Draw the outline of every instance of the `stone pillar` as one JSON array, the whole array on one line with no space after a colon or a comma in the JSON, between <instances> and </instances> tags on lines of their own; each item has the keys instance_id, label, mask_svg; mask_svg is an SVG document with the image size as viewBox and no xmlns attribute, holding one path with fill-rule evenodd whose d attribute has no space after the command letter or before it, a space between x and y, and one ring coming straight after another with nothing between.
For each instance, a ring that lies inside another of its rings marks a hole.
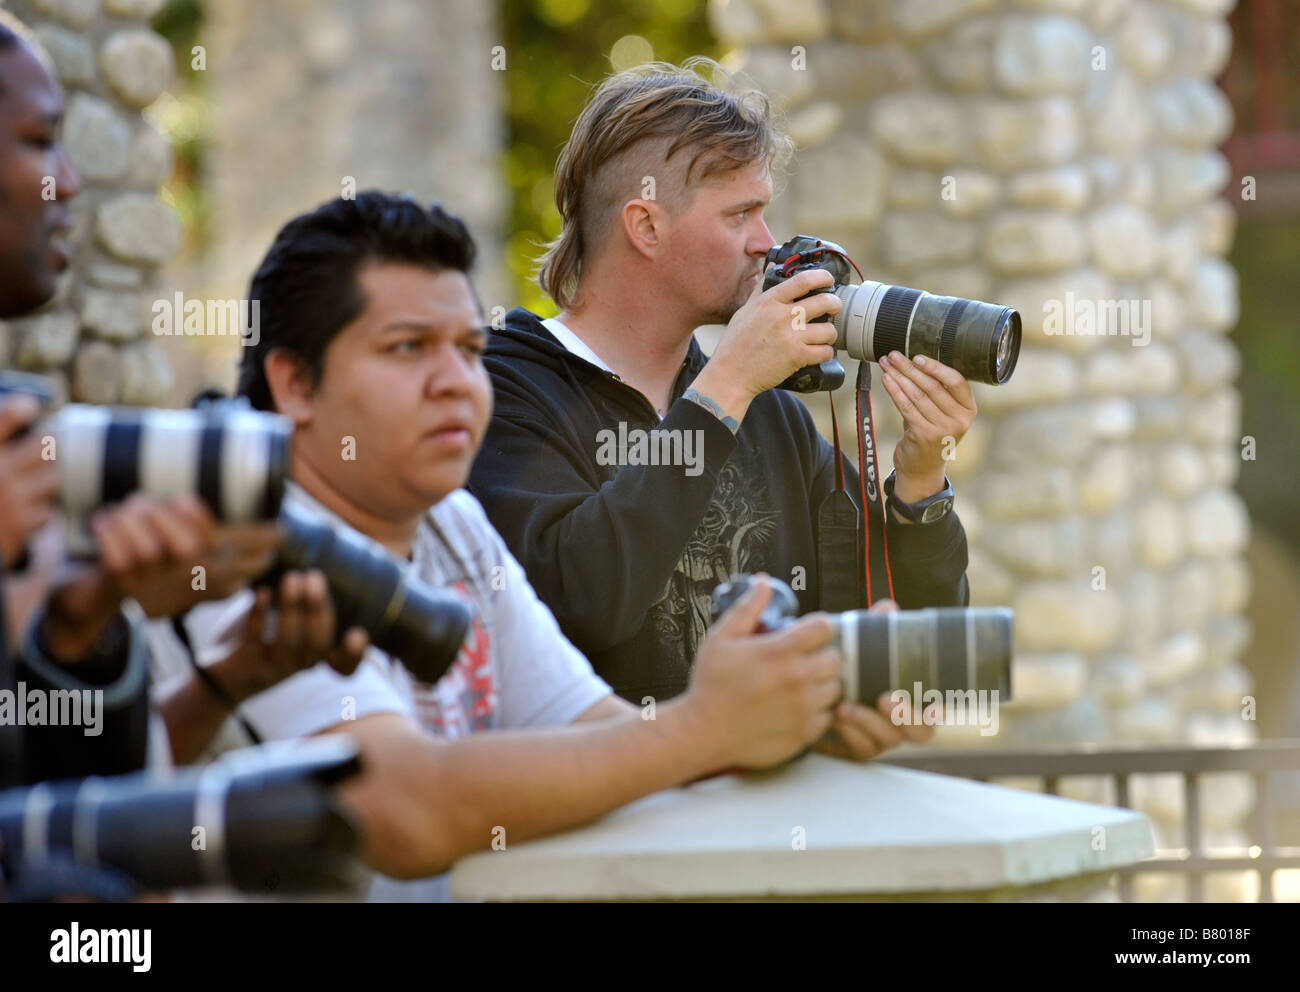
<instances>
[{"instance_id":1,"label":"stone pillar","mask_svg":"<svg viewBox=\"0 0 1300 992\"><path fill-rule=\"evenodd\" d=\"M54 61L68 98L63 140L83 182L84 192L71 202L75 259L54 301L33 316L13 321L0 337L0 360L53 377L62 398L97 403L151 404L159 402L171 388L172 372L165 356L145 334L159 266L176 252L182 235L178 220L156 193L172 168L169 142L142 118L140 111L161 95L173 77L173 55L167 42L148 28L147 21L162 5L163 0L21 0L5 5L35 31Z\"/></svg>"},{"instance_id":2,"label":"stone pillar","mask_svg":"<svg viewBox=\"0 0 1300 992\"><path fill-rule=\"evenodd\" d=\"M222 0L206 5L206 45L213 119L207 173L212 202L214 243L198 295L243 298L253 271L279 228L294 215L353 189L379 188L438 201L465 218L482 249L476 279L485 308L508 302L500 242L507 193L497 165L504 133L501 75L492 69L493 47L498 45L493 5L467 0L430 4L422 0L392 0L378 5L358 0L281 0L273 5L252 0Z\"/></svg>"},{"instance_id":3,"label":"stone pillar","mask_svg":"<svg viewBox=\"0 0 1300 992\"><path fill-rule=\"evenodd\" d=\"M712 23L742 68L784 106L800 151L786 191L773 206L773 234L812 233L841 242L871 278L1017 306L1024 318L1024 347L1011 384L975 389L980 415L949 469L970 541L972 602L1016 607L1015 702L1005 708L997 746L1025 748L1076 743L1234 743L1255 739L1255 725L1242 709L1252 681L1239 659L1248 641L1247 513L1232 487L1242 458L1236 348L1227 336L1237 317L1236 276L1226 260L1235 216L1221 195L1230 171L1217 147L1230 131L1231 106L1213 83L1231 49L1226 0L713 0ZM1208 842L1234 847L1244 841L1238 825L1254 799L1248 777L1217 780L1202 805ZM1149 779L1132 796L1156 821L1158 847L1180 845L1181 783ZM885 472L900 428L887 394L877 389ZM986 741L968 728L945 728L937 742L954 745ZM1062 789L1081 798L1105 798L1104 789L1075 781ZM852 425L851 390L837 398ZM1146 894L1158 898L1175 879L1164 879Z\"/></svg>"}]
</instances>

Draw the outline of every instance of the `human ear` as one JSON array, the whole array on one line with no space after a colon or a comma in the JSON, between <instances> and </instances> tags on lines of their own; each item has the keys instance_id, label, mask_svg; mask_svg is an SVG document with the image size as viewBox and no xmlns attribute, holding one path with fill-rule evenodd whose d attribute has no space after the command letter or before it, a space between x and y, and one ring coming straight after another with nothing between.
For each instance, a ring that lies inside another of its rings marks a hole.
<instances>
[{"instance_id":1,"label":"human ear","mask_svg":"<svg viewBox=\"0 0 1300 992\"><path fill-rule=\"evenodd\" d=\"M623 230L628 241L634 250L648 259L652 259L660 248L663 238L664 216L658 204L644 199L629 200L624 206L621 215Z\"/></svg>"},{"instance_id":2,"label":"human ear","mask_svg":"<svg viewBox=\"0 0 1300 992\"><path fill-rule=\"evenodd\" d=\"M275 409L292 420L298 428L309 424L314 416L314 388L312 384L310 371L302 358L284 348L276 348L271 350L264 360L264 372Z\"/></svg>"}]
</instances>

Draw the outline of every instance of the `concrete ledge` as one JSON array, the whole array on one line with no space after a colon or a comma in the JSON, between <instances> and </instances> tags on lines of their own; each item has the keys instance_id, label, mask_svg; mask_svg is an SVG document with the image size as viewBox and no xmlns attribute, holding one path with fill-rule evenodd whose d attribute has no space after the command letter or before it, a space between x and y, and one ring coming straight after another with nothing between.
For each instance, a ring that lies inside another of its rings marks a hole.
<instances>
[{"instance_id":1,"label":"concrete ledge","mask_svg":"<svg viewBox=\"0 0 1300 992\"><path fill-rule=\"evenodd\" d=\"M1142 814L875 763L860 765L813 754L774 772L722 777L645 797L584 829L465 858L453 868L452 891L455 898L487 900L575 900L853 897L872 895L933 898L952 892L980 898L1005 890L1100 873L1150 857L1154 849L1150 825Z\"/></svg>"},{"instance_id":2,"label":"concrete ledge","mask_svg":"<svg viewBox=\"0 0 1300 992\"><path fill-rule=\"evenodd\" d=\"M785 902L890 903L996 903L1019 902L1048 903L1120 903L1121 899L1116 871L1110 870L1064 879L1058 879L1027 886L1005 886L996 889L878 893L845 893L806 895L733 896L673 898L672 902L715 903L751 903L755 901ZM610 902L638 902L647 900L603 900Z\"/></svg>"}]
</instances>

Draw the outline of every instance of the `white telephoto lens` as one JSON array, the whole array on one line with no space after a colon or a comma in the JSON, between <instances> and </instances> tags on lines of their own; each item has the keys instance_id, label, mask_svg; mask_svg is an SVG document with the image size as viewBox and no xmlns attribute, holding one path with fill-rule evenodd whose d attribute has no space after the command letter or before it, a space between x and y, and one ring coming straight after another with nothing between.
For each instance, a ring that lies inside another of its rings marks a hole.
<instances>
[{"instance_id":1,"label":"white telephoto lens","mask_svg":"<svg viewBox=\"0 0 1300 992\"><path fill-rule=\"evenodd\" d=\"M181 410L150 410L142 413L142 429L139 458L139 488L154 496L166 499L197 491L201 422L194 412Z\"/></svg>"},{"instance_id":2,"label":"white telephoto lens","mask_svg":"<svg viewBox=\"0 0 1300 992\"><path fill-rule=\"evenodd\" d=\"M87 516L102 504L103 477L106 436L112 413L109 408L83 404L68 404L50 417L45 424L54 441L53 450L54 460L60 475L60 501L68 517L79 518Z\"/></svg>"},{"instance_id":3,"label":"white telephoto lens","mask_svg":"<svg viewBox=\"0 0 1300 992\"><path fill-rule=\"evenodd\" d=\"M224 434L221 446L220 487L223 519L234 522L250 522L262 519L268 504L269 489L280 484L280 477L284 467L273 463L283 456L285 442L292 430L291 422L282 416L251 410L236 410L223 423Z\"/></svg>"}]
</instances>

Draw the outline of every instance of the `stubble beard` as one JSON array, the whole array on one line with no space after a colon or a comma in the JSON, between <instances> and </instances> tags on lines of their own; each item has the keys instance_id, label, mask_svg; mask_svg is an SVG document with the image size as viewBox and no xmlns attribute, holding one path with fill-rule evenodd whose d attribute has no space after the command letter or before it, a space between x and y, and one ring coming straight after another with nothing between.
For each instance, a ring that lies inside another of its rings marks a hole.
<instances>
[{"instance_id":1,"label":"stubble beard","mask_svg":"<svg viewBox=\"0 0 1300 992\"><path fill-rule=\"evenodd\" d=\"M748 300L753 289L743 284L732 299L715 311L707 315L707 319L700 322L704 324L719 324L724 325L728 324L737 312L741 309Z\"/></svg>"}]
</instances>

